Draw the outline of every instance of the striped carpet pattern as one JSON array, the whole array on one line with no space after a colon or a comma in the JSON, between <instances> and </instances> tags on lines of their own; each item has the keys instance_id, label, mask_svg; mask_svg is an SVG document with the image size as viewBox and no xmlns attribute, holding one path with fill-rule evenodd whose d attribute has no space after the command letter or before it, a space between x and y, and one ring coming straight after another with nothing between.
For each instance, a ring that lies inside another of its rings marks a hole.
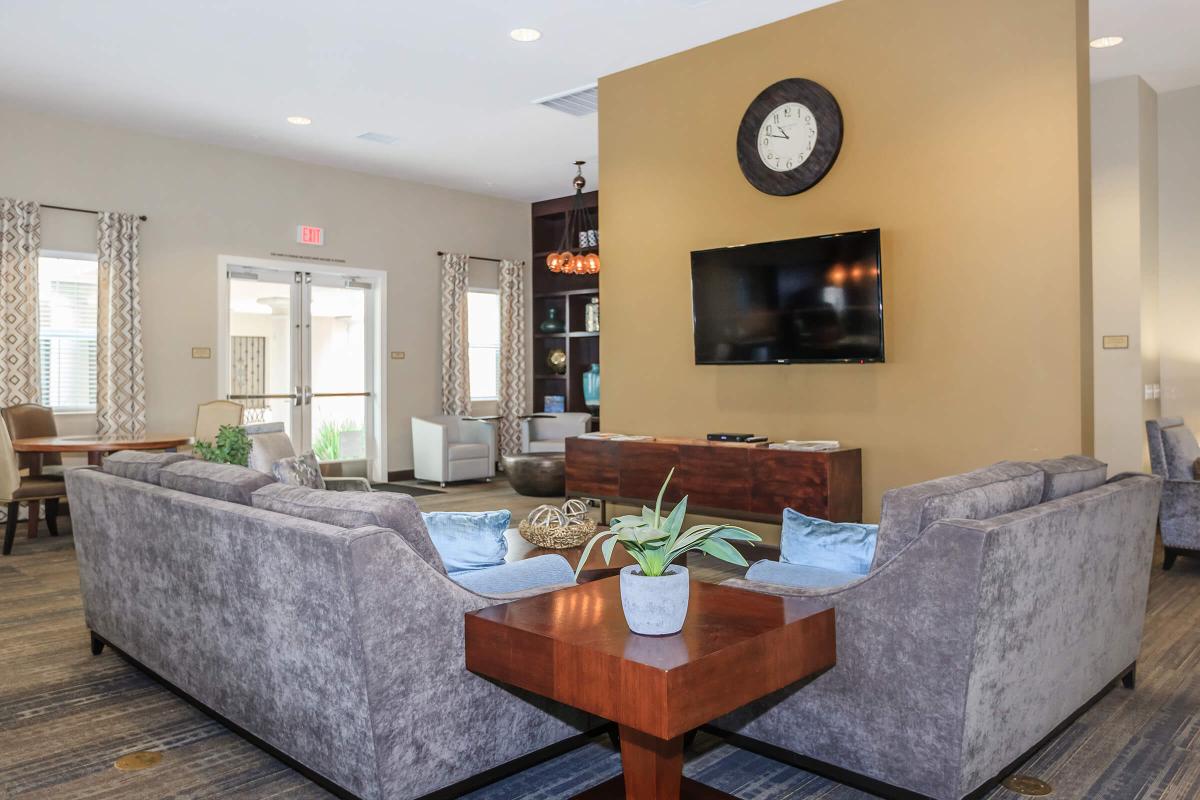
<instances>
[{"instance_id":1,"label":"striped carpet pattern","mask_svg":"<svg viewBox=\"0 0 1200 800\"><path fill-rule=\"evenodd\" d=\"M0 798L30 800L201 798L329 798L326 792L187 704L109 651L92 658L82 617L74 552L69 534L55 539L19 540L13 556L0 560ZM1200 560L1180 560L1172 573L1154 572L1137 690L1114 689L1075 724L1023 766L1021 771L1050 782L1056 797L1092 800L1178 800L1200 797ZM869 795L701 735L685 766L688 776L746 800L848 800ZM562 800L619 772L620 759L604 738L470 794L470 800ZM144 772L120 772L111 766L120 755L139 750L161 750L164 763ZM1020 796L999 788L989 797L1012 800ZM719 570L693 570L716 580Z\"/></svg>"}]
</instances>

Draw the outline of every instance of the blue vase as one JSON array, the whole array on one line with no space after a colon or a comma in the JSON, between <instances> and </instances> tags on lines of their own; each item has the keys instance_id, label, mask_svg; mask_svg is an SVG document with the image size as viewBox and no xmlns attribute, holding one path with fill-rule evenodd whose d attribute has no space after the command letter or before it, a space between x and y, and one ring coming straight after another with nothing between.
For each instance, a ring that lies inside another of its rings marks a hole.
<instances>
[{"instance_id":1,"label":"blue vase","mask_svg":"<svg viewBox=\"0 0 1200 800\"><path fill-rule=\"evenodd\" d=\"M582 374L583 390L585 404L590 410L595 411L599 409L600 403L600 368L599 364L591 364L590 369Z\"/></svg>"}]
</instances>

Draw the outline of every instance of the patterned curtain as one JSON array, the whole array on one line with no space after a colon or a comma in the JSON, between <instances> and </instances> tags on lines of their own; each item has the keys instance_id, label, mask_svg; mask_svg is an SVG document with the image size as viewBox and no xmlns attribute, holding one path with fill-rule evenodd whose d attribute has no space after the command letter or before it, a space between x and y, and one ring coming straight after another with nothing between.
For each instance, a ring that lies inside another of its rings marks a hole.
<instances>
[{"instance_id":1,"label":"patterned curtain","mask_svg":"<svg viewBox=\"0 0 1200 800\"><path fill-rule=\"evenodd\" d=\"M261 395L266 393L266 359L267 339L263 336L230 336L231 383L230 395ZM238 399L247 411L267 408L267 401L264 399Z\"/></svg>"},{"instance_id":2,"label":"patterned curtain","mask_svg":"<svg viewBox=\"0 0 1200 800\"><path fill-rule=\"evenodd\" d=\"M41 243L39 206L35 203L0 198L0 301L3 305L0 315L0 406L40 402L38 290L38 256Z\"/></svg>"},{"instance_id":3,"label":"patterned curtain","mask_svg":"<svg viewBox=\"0 0 1200 800\"><path fill-rule=\"evenodd\" d=\"M469 415L471 406L469 372L468 309L468 273L469 259L468 255L447 253L443 256L441 294L442 330L443 414L456 416Z\"/></svg>"},{"instance_id":4,"label":"patterned curtain","mask_svg":"<svg viewBox=\"0 0 1200 800\"><path fill-rule=\"evenodd\" d=\"M525 287L525 261L502 260L499 272L501 326L500 343L500 381L498 401L498 414L500 418L500 450L503 455L518 454L521 450L520 417L526 413L528 359L525 342L528 331L528 320Z\"/></svg>"},{"instance_id":5,"label":"patterned curtain","mask_svg":"<svg viewBox=\"0 0 1200 800\"><path fill-rule=\"evenodd\" d=\"M138 270L139 220L135 215L102 211L98 216L97 252L98 256L97 399L97 426L99 434L143 435L146 428L145 382L142 343L140 291Z\"/></svg>"}]
</instances>

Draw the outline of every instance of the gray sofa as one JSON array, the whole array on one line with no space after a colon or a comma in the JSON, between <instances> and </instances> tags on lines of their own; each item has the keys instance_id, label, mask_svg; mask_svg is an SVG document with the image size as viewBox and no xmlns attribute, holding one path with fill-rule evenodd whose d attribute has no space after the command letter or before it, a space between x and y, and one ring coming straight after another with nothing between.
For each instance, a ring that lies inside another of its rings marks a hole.
<instances>
[{"instance_id":1,"label":"gray sofa","mask_svg":"<svg viewBox=\"0 0 1200 800\"><path fill-rule=\"evenodd\" d=\"M974 472L890 491L884 496L876 556L868 575L840 587L813 589L733 579L726 584L758 592L816 597L830 602L837 614L837 665L805 685L793 687L718 720L714 726L744 745L784 757L799 756L865 780L876 791L897 788L939 800L958 800L994 780L1121 676L1130 686L1141 640L1161 481L1150 475L1126 474L1106 482L1104 464L1077 456L1036 464L1008 462Z\"/></svg>"},{"instance_id":2,"label":"gray sofa","mask_svg":"<svg viewBox=\"0 0 1200 800\"><path fill-rule=\"evenodd\" d=\"M1178 555L1200 556L1200 481L1195 480L1194 465L1200 457L1200 447L1194 434L1184 423L1182 418L1175 417L1147 421L1146 425L1152 471L1163 480L1163 493L1160 514L1160 525L1164 548L1163 569L1171 569Z\"/></svg>"},{"instance_id":3,"label":"gray sofa","mask_svg":"<svg viewBox=\"0 0 1200 800\"><path fill-rule=\"evenodd\" d=\"M449 580L411 497L385 493L347 495L281 486L254 470L187 460L164 464L115 458L102 471L91 468L68 472L66 479L79 562L86 622L93 634L93 653L110 644L206 707L332 785L367 800L420 797L459 783L475 775L576 736L594 721L579 712L503 688L467 672L464 666L463 613L536 592L485 597Z\"/></svg>"}]
</instances>

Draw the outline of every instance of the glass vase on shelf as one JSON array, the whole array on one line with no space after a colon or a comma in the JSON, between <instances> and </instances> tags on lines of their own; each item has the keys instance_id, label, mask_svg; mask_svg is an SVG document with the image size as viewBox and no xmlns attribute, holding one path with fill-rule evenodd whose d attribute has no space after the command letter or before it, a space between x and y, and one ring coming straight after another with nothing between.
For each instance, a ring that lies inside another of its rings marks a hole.
<instances>
[{"instance_id":1,"label":"glass vase on shelf","mask_svg":"<svg viewBox=\"0 0 1200 800\"><path fill-rule=\"evenodd\" d=\"M600 332L600 309L598 297L593 297L585 306L584 310L585 314L585 332Z\"/></svg>"},{"instance_id":2,"label":"glass vase on shelf","mask_svg":"<svg viewBox=\"0 0 1200 800\"><path fill-rule=\"evenodd\" d=\"M585 404L589 410L595 413L600 408L600 365L593 362L590 366L589 370L583 373L582 377L583 391Z\"/></svg>"},{"instance_id":3,"label":"glass vase on shelf","mask_svg":"<svg viewBox=\"0 0 1200 800\"><path fill-rule=\"evenodd\" d=\"M540 323L539 328L542 333L549 334L560 333L564 331L564 322L558 318L558 311L555 307L551 306L547 308L546 319Z\"/></svg>"}]
</instances>

